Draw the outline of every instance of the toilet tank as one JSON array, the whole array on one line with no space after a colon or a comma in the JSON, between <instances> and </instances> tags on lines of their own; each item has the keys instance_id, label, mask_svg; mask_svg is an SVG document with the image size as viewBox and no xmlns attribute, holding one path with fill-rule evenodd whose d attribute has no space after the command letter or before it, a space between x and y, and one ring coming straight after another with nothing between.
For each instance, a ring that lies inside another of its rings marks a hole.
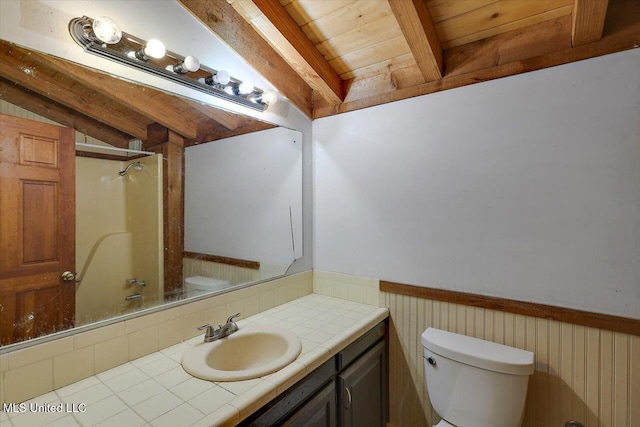
<instances>
[{"instance_id":1,"label":"toilet tank","mask_svg":"<svg viewBox=\"0 0 640 427\"><path fill-rule=\"evenodd\" d=\"M424 364L428 393L433 407L439 416L451 424L461 427L514 427L522 425L529 377L533 372L534 353L483 340L429 327L422 335L422 342L424 349Z\"/></svg>"}]
</instances>

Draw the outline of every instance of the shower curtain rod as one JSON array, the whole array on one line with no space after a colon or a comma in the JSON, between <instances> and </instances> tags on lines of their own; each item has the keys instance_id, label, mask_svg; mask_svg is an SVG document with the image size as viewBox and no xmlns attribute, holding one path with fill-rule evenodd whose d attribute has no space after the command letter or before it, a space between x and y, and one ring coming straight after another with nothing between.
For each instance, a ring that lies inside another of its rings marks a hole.
<instances>
[{"instance_id":1,"label":"shower curtain rod","mask_svg":"<svg viewBox=\"0 0 640 427\"><path fill-rule=\"evenodd\" d=\"M158 154L154 152L142 151L138 150L126 149L114 147L91 144L79 142L75 142L76 147L78 146L90 148L94 148L113 151L132 153L136 154L153 155Z\"/></svg>"}]
</instances>

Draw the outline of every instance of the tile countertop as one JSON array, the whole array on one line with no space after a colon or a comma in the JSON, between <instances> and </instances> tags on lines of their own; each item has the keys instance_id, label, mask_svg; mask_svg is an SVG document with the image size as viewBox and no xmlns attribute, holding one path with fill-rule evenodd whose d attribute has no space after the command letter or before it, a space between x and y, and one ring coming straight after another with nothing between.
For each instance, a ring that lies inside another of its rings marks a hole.
<instances>
[{"instance_id":1,"label":"tile countertop","mask_svg":"<svg viewBox=\"0 0 640 427\"><path fill-rule=\"evenodd\" d=\"M311 294L237 322L240 328L253 323L276 326L293 331L302 341L302 353L295 361L278 372L256 379L234 382L209 382L192 377L181 368L180 361L184 350L202 341L200 336L135 360L86 379L27 401L27 408L33 404L62 408L62 412L0 412L0 425L16 427L29 426L111 426L116 427L155 426L234 426L301 379L389 315L387 309L315 294Z\"/></svg>"}]
</instances>

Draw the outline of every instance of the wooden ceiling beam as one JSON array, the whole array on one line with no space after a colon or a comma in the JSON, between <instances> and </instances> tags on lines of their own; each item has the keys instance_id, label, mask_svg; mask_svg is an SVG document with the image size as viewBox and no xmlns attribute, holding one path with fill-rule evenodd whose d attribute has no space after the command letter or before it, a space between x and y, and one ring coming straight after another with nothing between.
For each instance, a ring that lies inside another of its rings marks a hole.
<instances>
[{"instance_id":1,"label":"wooden ceiling beam","mask_svg":"<svg viewBox=\"0 0 640 427\"><path fill-rule=\"evenodd\" d=\"M253 68L262 75L287 99L309 117L312 117L313 89L298 74L226 1L178 0L191 14L199 20L249 64Z\"/></svg>"},{"instance_id":2,"label":"wooden ceiling beam","mask_svg":"<svg viewBox=\"0 0 640 427\"><path fill-rule=\"evenodd\" d=\"M421 72L425 82L433 81L442 78L444 68L443 51L428 8L423 0L388 0L392 11L411 50Z\"/></svg>"},{"instance_id":3,"label":"wooden ceiling beam","mask_svg":"<svg viewBox=\"0 0 640 427\"><path fill-rule=\"evenodd\" d=\"M236 128L237 129L231 130L209 129L209 133L204 132L199 140L190 140L186 141L186 146L196 145L202 143L214 141L244 134L277 127L277 125L257 120L248 120ZM206 132L206 129L202 130Z\"/></svg>"},{"instance_id":4,"label":"wooden ceiling beam","mask_svg":"<svg viewBox=\"0 0 640 427\"><path fill-rule=\"evenodd\" d=\"M572 46L578 46L596 41L602 37L608 4L608 0L574 0L574 5L572 19Z\"/></svg>"},{"instance_id":5,"label":"wooden ceiling beam","mask_svg":"<svg viewBox=\"0 0 640 427\"><path fill-rule=\"evenodd\" d=\"M91 70L75 64L35 52L31 54L42 63L45 63L55 70L71 77L82 84L103 95L110 98L132 110L170 129L186 138L197 138L197 125L182 118L179 111L172 106L176 101L173 96L168 96L165 103L148 102L151 96L161 91L113 77L107 74Z\"/></svg>"},{"instance_id":6,"label":"wooden ceiling beam","mask_svg":"<svg viewBox=\"0 0 640 427\"><path fill-rule=\"evenodd\" d=\"M227 0L237 12L245 18L263 37L298 73L305 81L330 103L335 104L341 103L345 97L344 82L304 32L282 6L279 1L267 0Z\"/></svg>"},{"instance_id":7,"label":"wooden ceiling beam","mask_svg":"<svg viewBox=\"0 0 640 427\"><path fill-rule=\"evenodd\" d=\"M120 131L98 122L73 110L56 103L45 97L25 89L18 85L0 77L0 98L10 103L60 124L74 129L89 136L119 148L128 148L128 142L132 137Z\"/></svg>"},{"instance_id":8,"label":"wooden ceiling beam","mask_svg":"<svg viewBox=\"0 0 640 427\"><path fill-rule=\"evenodd\" d=\"M202 104L196 101L184 100L190 106L206 116L224 127L229 130L235 130L238 126L238 120L237 115L221 109L207 105Z\"/></svg>"},{"instance_id":9,"label":"wooden ceiling beam","mask_svg":"<svg viewBox=\"0 0 640 427\"><path fill-rule=\"evenodd\" d=\"M132 117L108 109L97 103L87 99L87 91L80 91L76 88L70 86L61 88L59 78L54 78L47 74L53 74L46 66L35 60L30 51L23 49L5 42L0 42L0 76L67 107L75 110L98 121L132 136L146 140L146 125L140 124Z\"/></svg>"}]
</instances>

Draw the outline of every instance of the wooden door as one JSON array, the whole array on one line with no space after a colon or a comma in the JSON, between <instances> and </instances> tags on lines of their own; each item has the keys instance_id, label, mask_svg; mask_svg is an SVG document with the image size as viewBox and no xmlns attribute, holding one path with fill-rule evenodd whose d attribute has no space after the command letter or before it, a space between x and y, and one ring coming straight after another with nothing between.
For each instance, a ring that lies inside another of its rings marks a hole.
<instances>
[{"instance_id":1,"label":"wooden door","mask_svg":"<svg viewBox=\"0 0 640 427\"><path fill-rule=\"evenodd\" d=\"M73 277L62 278L64 271L75 272L75 158L74 133L72 129L4 115L0 115L0 344L5 345L73 327L75 310L75 281Z\"/></svg>"}]
</instances>

